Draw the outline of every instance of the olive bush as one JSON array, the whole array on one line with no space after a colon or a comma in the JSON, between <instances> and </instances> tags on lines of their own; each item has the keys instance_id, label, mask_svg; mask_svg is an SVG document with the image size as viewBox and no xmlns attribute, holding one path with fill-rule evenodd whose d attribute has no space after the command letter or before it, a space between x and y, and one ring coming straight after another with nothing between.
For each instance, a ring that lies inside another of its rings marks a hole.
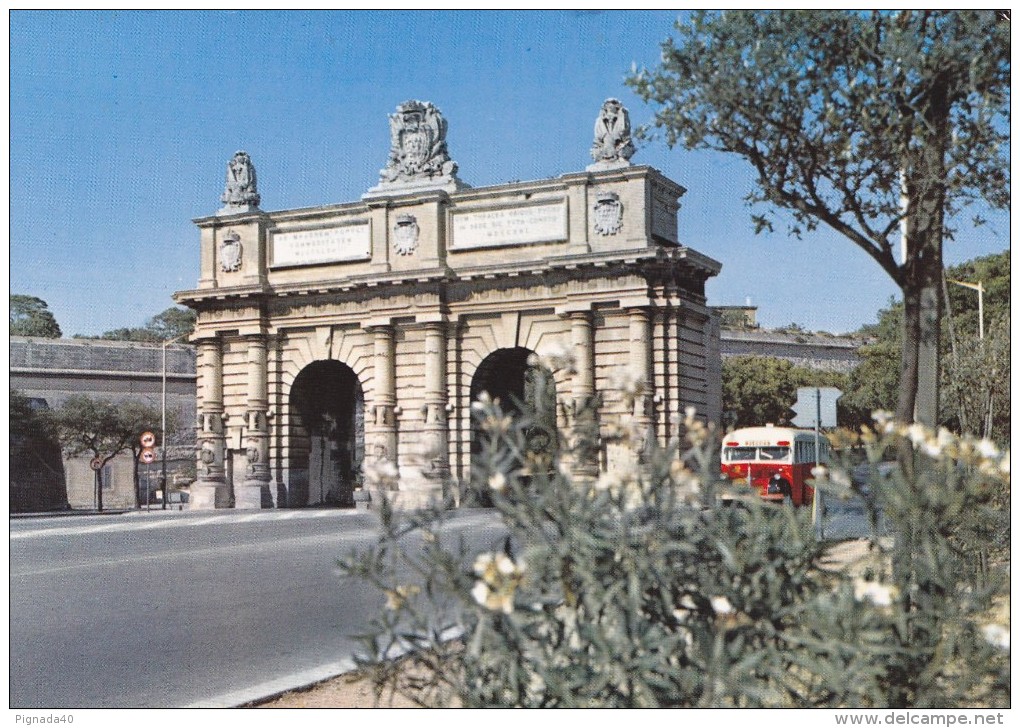
<instances>
[{"instance_id":1,"label":"olive bush","mask_svg":"<svg viewBox=\"0 0 1020 728\"><path fill-rule=\"evenodd\" d=\"M893 423L885 416L852 437L875 467L867 484L856 483L840 463L816 473L815 485L835 497L864 499L875 527L864 563L833 564L831 544L816 541L808 510L769 503L717 481L717 433L688 410L681 438L659 448L631 421L601 424L601 436L634 451L634 466L587 477L597 402L572 430L546 433L556 448L529 449L537 428L551 426L545 412L506 415L497 400L475 405L485 465L474 474L475 488L486 488L507 533L481 554L441 534L450 511L442 506L402 513L383 502L379 543L342 561L342 571L377 587L385 605L363 639L366 649L360 660L381 698L395 691L423 705L566 707L694 706L699 707L932 707L1009 705L1009 637L1004 569L991 562L978 579L973 554L986 548L990 521L1008 527L994 508L994 493L1008 489L1009 456L984 443ZM896 468L877 467L881 454L904 443L909 455ZM887 525L892 538L879 537L879 520ZM640 381L624 393L640 396Z\"/></svg>"}]
</instances>

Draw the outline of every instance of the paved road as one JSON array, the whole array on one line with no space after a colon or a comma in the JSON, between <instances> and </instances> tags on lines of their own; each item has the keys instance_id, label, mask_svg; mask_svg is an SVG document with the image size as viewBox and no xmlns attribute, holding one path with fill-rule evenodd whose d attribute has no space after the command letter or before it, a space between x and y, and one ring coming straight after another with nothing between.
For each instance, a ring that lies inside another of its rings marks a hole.
<instances>
[{"instance_id":1,"label":"paved road","mask_svg":"<svg viewBox=\"0 0 1020 728\"><path fill-rule=\"evenodd\" d=\"M350 639L382 607L379 597L338 575L336 560L376 535L375 514L328 510L278 511L251 513L135 513L112 516L12 520L10 528L10 706L16 708L232 706L347 670L357 642ZM490 548L500 536L491 511L467 510L456 513L447 531L465 534L479 548Z\"/></svg>"},{"instance_id":2,"label":"paved road","mask_svg":"<svg viewBox=\"0 0 1020 728\"><path fill-rule=\"evenodd\" d=\"M67 518L11 520L10 540L11 708L219 706L236 705L348 670L357 644L351 639L382 606L379 596L338 575L336 560L376 536L376 515L332 510L277 511L217 514L161 512ZM501 536L492 511L465 510L455 513L448 532L465 534L477 550L494 548ZM829 539L857 538L868 534L863 510L858 504L830 501L825 536Z\"/></svg>"}]
</instances>

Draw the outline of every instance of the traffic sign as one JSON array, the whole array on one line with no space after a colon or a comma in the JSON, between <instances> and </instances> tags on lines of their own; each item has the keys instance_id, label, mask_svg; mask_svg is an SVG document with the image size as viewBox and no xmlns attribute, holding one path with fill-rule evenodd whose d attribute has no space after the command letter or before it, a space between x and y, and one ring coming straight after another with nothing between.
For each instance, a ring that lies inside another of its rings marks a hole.
<instances>
[{"instance_id":1,"label":"traffic sign","mask_svg":"<svg viewBox=\"0 0 1020 728\"><path fill-rule=\"evenodd\" d=\"M100 456L95 456L90 462L90 466L92 470L97 471L101 469L103 465L103 460Z\"/></svg>"},{"instance_id":2,"label":"traffic sign","mask_svg":"<svg viewBox=\"0 0 1020 728\"><path fill-rule=\"evenodd\" d=\"M155 462L156 456L154 449L150 447L145 447L147 448L143 449L140 455L140 459L143 463L148 464Z\"/></svg>"},{"instance_id":3,"label":"traffic sign","mask_svg":"<svg viewBox=\"0 0 1020 728\"><path fill-rule=\"evenodd\" d=\"M140 437L140 444L145 448L151 448L155 445L156 441L155 434L149 431L145 431Z\"/></svg>"},{"instance_id":4,"label":"traffic sign","mask_svg":"<svg viewBox=\"0 0 1020 728\"><path fill-rule=\"evenodd\" d=\"M836 401L842 396L842 391L834 387L802 387L797 389L798 399L792 408L796 416L791 420L794 425L803 428L814 428L818 419L817 427L821 428L826 427L833 427L837 426Z\"/></svg>"}]
</instances>

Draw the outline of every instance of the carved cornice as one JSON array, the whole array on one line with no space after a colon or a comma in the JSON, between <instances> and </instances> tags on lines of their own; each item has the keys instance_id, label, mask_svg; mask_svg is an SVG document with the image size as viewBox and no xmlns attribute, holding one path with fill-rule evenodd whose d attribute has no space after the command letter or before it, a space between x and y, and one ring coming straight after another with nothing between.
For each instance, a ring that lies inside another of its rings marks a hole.
<instances>
[{"instance_id":1,"label":"carved cornice","mask_svg":"<svg viewBox=\"0 0 1020 728\"><path fill-rule=\"evenodd\" d=\"M340 294L377 289L373 292L381 295L389 289L406 295L408 286L420 292L423 284L441 285L462 282L494 280L547 275L564 271L570 277L601 277L623 272L673 278L688 277L702 283L722 270L720 262L682 246L658 246L623 251L554 257L526 263L517 262L452 269L448 268L352 276L348 278L277 285L241 286L183 291L174 294L174 301L198 308L208 308L212 305L243 300Z\"/></svg>"}]
</instances>

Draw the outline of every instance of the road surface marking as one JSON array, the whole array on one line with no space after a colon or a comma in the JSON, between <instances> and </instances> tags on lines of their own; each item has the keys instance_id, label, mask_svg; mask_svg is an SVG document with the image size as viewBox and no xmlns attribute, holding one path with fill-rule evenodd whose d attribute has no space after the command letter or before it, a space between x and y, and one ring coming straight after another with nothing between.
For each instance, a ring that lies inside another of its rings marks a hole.
<instances>
[{"instance_id":1,"label":"road surface marking","mask_svg":"<svg viewBox=\"0 0 1020 728\"><path fill-rule=\"evenodd\" d=\"M87 535L96 533L125 532L163 528L177 528L190 526L225 525L258 521L271 521L304 518L342 517L354 515L357 511L349 510L293 511L274 510L261 513L244 513L219 515L193 519L176 516L168 519L156 518L141 523L131 520L118 521L114 523L90 524L62 527L10 531L10 540L52 536Z\"/></svg>"}]
</instances>

